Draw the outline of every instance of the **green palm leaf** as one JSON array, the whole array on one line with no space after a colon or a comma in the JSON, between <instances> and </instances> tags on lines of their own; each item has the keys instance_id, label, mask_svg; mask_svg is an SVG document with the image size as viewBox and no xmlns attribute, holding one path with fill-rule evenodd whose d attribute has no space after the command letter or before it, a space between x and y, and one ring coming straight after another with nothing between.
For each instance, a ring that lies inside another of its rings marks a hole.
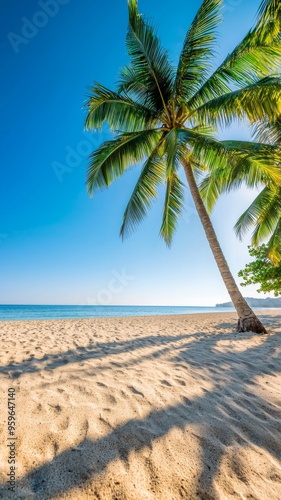
<instances>
[{"instance_id":1,"label":"green palm leaf","mask_svg":"<svg viewBox=\"0 0 281 500\"><path fill-rule=\"evenodd\" d=\"M260 16L259 23L255 28L250 30L238 46L230 53L189 102L189 108L195 109L205 103L209 100L219 96L224 93L229 93L233 88L233 84L241 88L248 84L256 83L257 81L278 71L281 63L281 41L280 37L281 21L280 15L272 15L268 17Z\"/></svg>"},{"instance_id":2,"label":"green palm leaf","mask_svg":"<svg viewBox=\"0 0 281 500\"><path fill-rule=\"evenodd\" d=\"M281 215L281 188L273 188L265 187L248 208L241 216L235 225L236 234L241 238L250 228L255 227L252 236L252 244L255 246L259 245L263 240L271 236L275 230L277 225L280 221Z\"/></svg>"},{"instance_id":3,"label":"green palm leaf","mask_svg":"<svg viewBox=\"0 0 281 500\"><path fill-rule=\"evenodd\" d=\"M209 138L215 139L217 132L217 128L215 124L209 125L211 124L200 124L193 126L191 130L196 133L197 133L206 137L211 137Z\"/></svg>"},{"instance_id":4,"label":"green palm leaf","mask_svg":"<svg viewBox=\"0 0 281 500\"><path fill-rule=\"evenodd\" d=\"M146 97L145 104L156 111L162 111L166 106L172 94L174 74L173 68L169 62L167 52L162 49L158 38L149 24L145 22L138 12L138 4L137 0L128 0L129 12L129 27L127 37L127 47L129 55L131 58L131 65L133 69L134 79L131 83L127 80L127 83L124 79L122 89L127 92L132 91L137 96L137 88L134 82L138 81L142 86L146 87ZM143 101L143 92L141 92L142 103Z\"/></svg>"},{"instance_id":5,"label":"green palm leaf","mask_svg":"<svg viewBox=\"0 0 281 500\"><path fill-rule=\"evenodd\" d=\"M256 182L260 182L262 174L265 181L281 182L280 153L279 147L272 146L265 144L263 145L240 141L219 141L192 131L182 129L178 132L181 143L188 143L192 148L192 156L194 161L208 169L211 172L225 172L230 172L229 166L237 168L233 172L231 180L233 183L236 178L241 179L248 175L249 186L251 177L253 182L252 186L253 188ZM252 165L253 171L249 170ZM260 180L255 182L256 177Z\"/></svg>"},{"instance_id":6,"label":"green palm leaf","mask_svg":"<svg viewBox=\"0 0 281 500\"><path fill-rule=\"evenodd\" d=\"M223 0L204 0L195 17L185 38L182 51L180 55L178 68L175 83L175 89L176 99L180 104L184 101L188 101L201 86L206 79L211 67L210 61L213 54L214 44L216 37L216 29L221 19L219 11Z\"/></svg>"},{"instance_id":7,"label":"green palm leaf","mask_svg":"<svg viewBox=\"0 0 281 500\"><path fill-rule=\"evenodd\" d=\"M281 216L271 237L268 242L268 256L269 258L275 266L281 265Z\"/></svg>"},{"instance_id":8,"label":"green palm leaf","mask_svg":"<svg viewBox=\"0 0 281 500\"><path fill-rule=\"evenodd\" d=\"M109 186L114 181L123 174L127 168L141 161L150 155L160 139L163 132L155 130L145 130L140 132L124 133L113 140L104 142L90 157L90 161L87 174L87 185L89 193L92 194L93 190Z\"/></svg>"},{"instance_id":9,"label":"green palm leaf","mask_svg":"<svg viewBox=\"0 0 281 500\"><path fill-rule=\"evenodd\" d=\"M119 130L124 131L135 131L150 127L157 122L155 113L150 109L142 105L136 103L131 99L118 93L114 92L99 84L91 89L91 94L87 103L88 111L85 124L87 129L93 129L97 130L101 129L104 122L108 124L113 131Z\"/></svg>"},{"instance_id":10,"label":"green palm leaf","mask_svg":"<svg viewBox=\"0 0 281 500\"><path fill-rule=\"evenodd\" d=\"M182 213L184 205L184 185L179 178L175 170L172 174L170 173L167 179L167 183L165 199L162 222L160 233L167 245L170 246L172 241L172 238L176 228L178 218Z\"/></svg>"},{"instance_id":11,"label":"green palm leaf","mask_svg":"<svg viewBox=\"0 0 281 500\"><path fill-rule=\"evenodd\" d=\"M198 108L191 118L199 119L202 123L218 124L222 126L228 126L236 119L242 119L247 118L252 123L263 120L266 116L268 120L275 120L280 113L281 109L281 79L278 77L267 77L254 84L247 86L242 89L231 92L223 95L210 101Z\"/></svg>"},{"instance_id":12,"label":"green palm leaf","mask_svg":"<svg viewBox=\"0 0 281 500\"><path fill-rule=\"evenodd\" d=\"M276 120L271 122L262 120L256 123L252 126L253 134L254 138L259 141L271 144L281 145L281 115Z\"/></svg>"},{"instance_id":13,"label":"green palm leaf","mask_svg":"<svg viewBox=\"0 0 281 500\"><path fill-rule=\"evenodd\" d=\"M259 21L258 25L264 25L266 21L268 21L272 20L276 23L280 23L281 19L281 5L279 0L262 0L258 13L259 15Z\"/></svg>"},{"instance_id":14,"label":"green palm leaf","mask_svg":"<svg viewBox=\"0 0 281 500\"><path fill-rule=\"evenodd\" d=\"M144 81L140 80L138 71L131 66L126 66L121 69L119 77L119 81L118 90L119 93L124 93L132 99L136 103L140 104L144 106L149 106L151 112L155 113L154 107L154 97L152 94L152 102L148 90L148 84L145 78Z\"/></svg>"},{"instance_id":15,"label":"green palm leaf","mask_svg":"<svg viewBox=\"0 0 281 500\"><path fill-rule=\"evenodd\" d=\"M179 158L178 135L178 129L173 129L168 132L165 136L164 147L166 158L167 172L167 176L174 172L175 168L177 168L179 164Z\"/></svg>"},{"instance_id":16,"label":"green palm leaf","mask_svg":"<svg viewBox=\"0 0 281 500\"><path fill-rule=\"evenodd\" d=\"M219 196L224 192L228 192L232 189L238 189L244 184L251 188L255 188L259 187L261 183L272 184L276 182L281 182L281 173L279 157L279 148L265 144L261 144L241 141L222 141L221 146L225 148L217 158L214 150L215 157L209 165L209 172L200 183L200 193L207 209L211 212ZM220 161L221 154L224 158Z\"/></svg>"},{"instance_id":17,"label":"green palm leaf","mask_svg":"<svg viewBox=\"0 0 281 500\"><path fill-rule=\"evenodd\" d=\"M121 227L120 234L123 238L132 231L135 227L145 216L151 205L151 202L156 198L159 186L165 179L165 163L161 157L160 148L161 150L161 139L153 152L144 164L140 175L132 194L124 213L122 226Z\"/></svg>"}]
</instances>

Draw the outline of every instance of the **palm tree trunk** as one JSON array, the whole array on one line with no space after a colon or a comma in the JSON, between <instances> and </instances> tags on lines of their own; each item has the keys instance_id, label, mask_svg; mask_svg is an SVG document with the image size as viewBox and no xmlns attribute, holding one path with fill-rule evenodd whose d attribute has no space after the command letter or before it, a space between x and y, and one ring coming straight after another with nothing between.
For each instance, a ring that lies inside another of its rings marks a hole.
<instances>
[{"instance_id":1,"label":"palm tree trunk","mask_svg":"<svg viewBox=\"0 0 281 500\"><path fill-rule=\"evenodd\" d=\"M233 277L223 253L219 243L209 216L202 200L190 165L188 161L182 161L188 184L199 216L205 232L208 241L221 275L229 294L235 308L238 314L238 332L252 331L258 333L266 333L265 328L244 299Z\"/></svg>"}]
</instances>

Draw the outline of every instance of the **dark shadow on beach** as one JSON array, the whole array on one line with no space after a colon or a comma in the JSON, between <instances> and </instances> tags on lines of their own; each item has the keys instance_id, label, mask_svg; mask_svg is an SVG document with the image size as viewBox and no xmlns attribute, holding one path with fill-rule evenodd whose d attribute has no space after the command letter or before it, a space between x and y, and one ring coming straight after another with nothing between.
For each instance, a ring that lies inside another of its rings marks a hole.
<instances>
[{"instance_id":1,"label":"dark shadow on beach","mask_svg":"<svg viewBox=\"0 0 281 500\"><path fill-rule=\"evenodd\" d=\"M11 378L18 378L25 373L34 373L43 370L53 370L69 363L79 363L93 359L102 359L111 356L135 352L133 351L143 350L148 347L156 348L155 354L153 352L148 356L153 357L154 354L159 355L157 348L164 345L161 352L169 351L176 342L183 340L191 336L185 335L172 336L164 335L147 335L149 336L138 337L134 339L126 341L99 342L90 344L84 347L78 347L59 354L45 354L42 358L31 357L21 363L11 363L0 367L0 373L7 375Z\"/></svg>"}]
</instances>

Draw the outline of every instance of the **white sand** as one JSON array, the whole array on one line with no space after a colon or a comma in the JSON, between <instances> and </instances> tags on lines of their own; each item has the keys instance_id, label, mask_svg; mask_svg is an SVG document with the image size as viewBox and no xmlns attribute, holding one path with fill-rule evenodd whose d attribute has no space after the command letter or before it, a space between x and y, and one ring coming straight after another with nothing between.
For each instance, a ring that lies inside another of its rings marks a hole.
<instances>
[{"instance_id":1,"label":"white sand","mask_svg":"<svg viewBox=\"0 0 281 500\"><path fill-rule=\"evenodd\" d=\"M261 317L271 330L269 335L239 334L235 333L236 315L227 313L201 314L186 316L9 322L0 322L1 357L0 386L0 499L80 499L117 500L240 499L281 500L281 312L262 312ZM10 386L16 389L16 424L17 448L16 493L9 493L7 486L8 469L7 424L7 390Z\"/></svg>"}]
</instances>

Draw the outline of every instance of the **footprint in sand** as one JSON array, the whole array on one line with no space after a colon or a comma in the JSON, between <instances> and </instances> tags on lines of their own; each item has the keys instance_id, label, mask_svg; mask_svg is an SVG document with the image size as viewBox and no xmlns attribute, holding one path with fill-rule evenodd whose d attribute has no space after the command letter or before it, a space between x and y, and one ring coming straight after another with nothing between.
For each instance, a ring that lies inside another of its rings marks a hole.
<instances>
[{"instance_id":1,"label":"footprint in sand","mask_svg":"<svg viewBox=\"0 0 281 500\"><path fill-rule=\"evenodd\" d=\"M128 386L129 389L135 394L139 395L143 397L145 397L143 393L139 391L134 387L132 386Z\"/></svg>"},{"instance_id":2,"label":"footprint in sand","mask_svg":"<svg viewBox=\"0 0 281 500\"><path fill-rule=\"evenodd\" d=\"M114 396L110 395L106 397L107 401L112 404L116 404L117 402L116 398Z\"/></svg>"},{"instance_id":3,"label":"footprint in sand","mask_svg":"<svg viewBox=\"0 0 281 500\"><path fill-rule=\"evenodd\" d=\"M53 411L57 414L61 413L62 412L62 408L59 404L57 405L53 405L49 403L48 402L48 406L51 407Z\"/></svg>"},{"instance_id":4,"label":"footprint in sand","mask_svg":"<svg viewBox=\"0 0 281 500\"><path fill-rule=\"evenodd\" d=\"M59 428L60 430L64 430L68 429L69 425L69 419L70 421L69 417L66 417L65 420L64 420L59 424Z\"/></svg>"},{"instance_id":5,"label":"footprint in sand","mask_svg":"<svg viewBox=\"0 0 281 500\"><path fill-rule=\"evenodd\" d=\"M164 385L170 387L172 387L172 383L171 385L167 380L163 380L161 381L162 385Z\"/></svg>"},{"instance_id":6,"label":"footprint in sand","mask_svg":"<svg viewBox=\"0 0 281 500\"><path fill-rule=\"evenodd\" d=\"M185 386L186 386L186 382L184 380L180 379L177 380L180 385Z\"/></svg>"}]
</instances>

